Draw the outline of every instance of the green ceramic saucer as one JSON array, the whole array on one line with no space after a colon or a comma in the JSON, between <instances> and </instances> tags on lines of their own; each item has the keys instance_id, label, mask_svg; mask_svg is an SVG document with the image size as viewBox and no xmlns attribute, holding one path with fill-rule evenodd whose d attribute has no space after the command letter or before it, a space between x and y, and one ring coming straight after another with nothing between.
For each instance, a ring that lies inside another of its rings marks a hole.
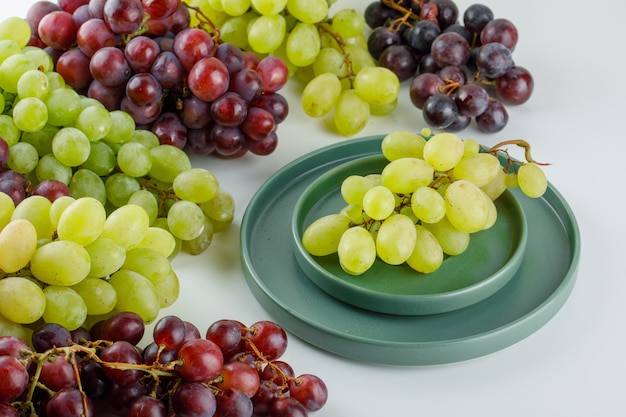
<instances>
[{"instance_id":1,"label":"green ceramic saucer","mask_svg":"<svg viewBox=\"0 0 626 417\"><path fill-rule=\"evenodd\" d=\"M348 275L341 268L336 254L320 257L311 256L304 248L301 242L302 234L306 227L315 220L327 214L337 213L345 204L340 192L341 182L350 175L364 175L380 173L388 161L381 154L359 158L343 163L323 174L309 185L295 204L292 226L295 258L303 272L317 285L329 294L345 302L365 309L383 313L405 315L436 314L460 309L481 301L497 292L514 276L522 262L527 239L527 225L521 206L510 192L506 192L496 201L498 220L490 229L473 234L468 249L461 255L447 258L438 270L430 274L420 274L405 264L400 266L389 265L378 259L369 271L359 276Z\"/></svg>"},{"instance_id":2,"label":"green ceramic saucer","mask_svg":"<svg viewBox=\"0 0 626 417\"><path fill-rule=\"evenodd\" d=\"M241 227L241 254L243 271L250 290L270 316L292 334L320 348L344 357L367 362L407 366L441 364L471 359L496 352L531 335L551 319L566 302L575 284L580 255L580 233L570 206L551 184L543 197L538 199L524 198L516 189L512 193L526 214L528 232L526 250L518 271L506 285L492 296L470 306L442 314L408 316L379 313L353 306L327 294L308 278L295 260L292 233L292 220L295 204L311 183L333 168L355 159L379 154L382 136L347 140L303 156L277 171L255 194L246 208Z\"/></svg>"}]
</instances>

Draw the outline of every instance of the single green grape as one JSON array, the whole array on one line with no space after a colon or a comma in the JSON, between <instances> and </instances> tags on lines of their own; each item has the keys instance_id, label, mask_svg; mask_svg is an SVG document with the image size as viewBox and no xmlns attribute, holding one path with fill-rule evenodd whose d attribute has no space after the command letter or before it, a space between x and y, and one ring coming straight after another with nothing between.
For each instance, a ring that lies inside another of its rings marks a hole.
<instances>
[{"instance_id":1,"label":"single green grape","mask_svg":"<svg viewBox=\"0 0 626 417\"><path fill-rule=\"evenodd\" d=\"M362 34L365 28L366 24L363 14L353 9L341 9L333 15L331 23L332 29L341 36L345 38L349 38L356 37Z\"/></svg>"},{"instance_id":2,"label":"single green grape","mask_svg":"<svg viewBox=\"0 0 626 417\"><path fill-rule=\"evenodd\" d=\"M376 249L378 257L386 263L393 265L399 265L405 262L409 257L415 248L416 238L416 232L415 223L407 216L400 214L395 214L385 219L382 223L378 231L376 239Z\"/></svg>"},{"instance_id":3,"label":"single green grape","mask_svg":"<svg viewBox=\"0 0 626 417\"><path fill-rule=\"evenodd\" d=\"M443 262L444 258L443 250L440 243L432 233L422 225L415 225L416 231L416 243L413 251L406 262L412 269L425 274L431 273L439 269Z\"/></svg>"},{"instance_id":4,"label":"single green grape","mask_svg":"<svg viewBox=\"0 0 626 417\"><path fill-rule=\"evenodd\" d=\"M50 179L59 181L67 185L70 183L72 176L72 168L62 163L51 153L42 156L35 170L36 176L39 182Z\"/></svg>"},{"instance_id":5,"label":"single green grape","mask_svg":"<svg viewBox=\"0 0 626 417\"><path fill-rule=\"evenodd\" d=\"M313 24L298 22L287 37L286 44L286 54L290 62L297 66L301 67L310 65L315 62L320 51L320 39L318 30Z\"/></svg>"},{"instance_id":6,"label":"single green grape","mask_svg":"<svg viewBox=\"0 0 626 417\"><path fill-rule=\"evenodd\" d=\"M113 311L117 302L117 295L115 290L112 285L108 283L105 279L88 277L71 287L82 299L86 307L87 313L89 315L103 315Z\"/></svg>"},{"instance_id":7,"label":"single green grape","mask_svg":"<svg viewBox=\"0 0 626 417\"><path fill-rule=\"evenodd\" d=\"M127 251L125 260L122 268L136 272L148 279L151 283L155 284L168 278L166 277L171 273L172 267L168 259L157 251L153 249L145 247L137 247Z\"/></svg>"},{"instance_id":8,"label":"single green grape","mask_svg":"<svg viewBox=\"0 0 626 417\"><path fill-rule=\"evenodd\" d=\"M43 72L37 69L25 71L18 81L17 88L17 93L19 98L22 99L29 97L33 97L42 100L46 97L49 91L49 80L47 75Z\"/></svg>"},{"instance_id":9,"label":"single green grape","mask_svg":"<svg viewBox=\"0 0 626 417\"><path fill-rule=\"evenodd\" d=\"M129 198L127 204L133 204L137 205L141 207L145 210L149 217L149 224L153 224L159 214L159 204L156 197L153 193L145 189L141 189L134 192Z\"/></svg>"},{"instance_id":10,"label":"single green grape","mask_svg":"<svg viewBox=\"0 0 626 417\"><path fill-rule=\"evenodd\" d=\"M328 10L328 4L326 0L288 0L286 8L287 7L288 12L298 20L302 22L314 24L322 21L327 16Z\"/></svg>"},{"instance_id":11,"label":"single green grape","mask_svg":"<svg viewBox=\"0 0 626 417\"><path fill-rule=\"evenodd\" d=\"M81 110L74 122L74 127L75 127L83 132L91 142L103 139L109 132L113 126L113 122L110 113L106 108L98 106L89 106Z\"/></svg>"},{"instance_id":12,"label":"single green grape","mask_svg":"<svg viewBox=\"0 0 626 417\"><path fill-rule=\"evenodd\" d=\"M150 153L150 149L140 143L134 142L128 142L121 145L117 153L117 164L122 172L132 177L141 177L148 174L152 167L152 157Z\"/></svg>"},{"instance_id":13,"label":"single green grape","mask_svg":"<svg viewBox=\"0 0 626 417\"><path fill-rule=\"evenodd\" d=\"M2 217L6 223L0 231L0 269L6 273L13 273L18 271L27 266L36 250L38 238L36 229L30 221L23 219L7 219L7 215L3 213ZM5 201L3 205L10 208L10 204ZM6 210L9 212L13 213L13 210ZM6 194L0 193L1 196ZM1 197L0 201L4 201Z\"/></svg>"},{"instance_id":14,"label":"single green grape","mask_svg":"<svg viewBox=\"0 0 626 417\"><path fill-rule=\"evenodd\" d=\"M260 16L252 20L249 25L247 30L248 38L248 42L251 48L257 53L264 54L272 52L279 48L286 36L286 23L285 19L281 14L270 16Z\"/></svg>"},{"instance_id":15,"label":"single green grape","mask_svg":"<svg viewBox=\"0 0 626 417\"><path fill-rule=\"evenodd\" d=\"M52 152L59 162L69 167L76 167L85 162L88 158L90 153L91 147L89 140L85 134L79 129L72 127L64 127L57 132L52 141Z\"/></svg>"},{"instance_id":16,"label":"single green grape","mask_svg":"<svg viewBox=\"0 0 626 417\"><path fill-rule=\"evenodd\" d=\"M373 237L368 230L362 227L351 227L342 234L338 247L338 256L340 265L345 272L352 275L361 275L371 268L375 261L377 256L376 245Z\"/></svg>"},{"instance_id":17,"label":"single green grape","mask_svg":"<svg viewBox=\"0 0 626 417\"><path fill-rule=\"evenodd\" d=\"M37 249L31 260L31 272L37 279L49 285L70 286L82 281L88 275L90 268L90 260L88 252L79 244L73 241L61 240L57 240L45 244Z\"/></svg>"},{"instance_id":18,"label":"single green grape","mask_svg":"<svg viewBox=\"0 0 626 417\"><path fill-rule=\"evenodd\" d=\"M411 158L423 158L423 150L426 140L421 136L411 131L397 130L386 135L381 142L381 151L387 160L392 161L396 159L408 157Z\"/></svg>"},{"instance_id":19,"label":"single green grape","mask_svg":"<svg viewBox=\"0 0 626 417\"><path fill-rule=\"evenodd\" d=\"M3 300L0 304L0 316L5 318L15 323L24 324L28 324L33 323L41 318L45 310L46 302L45 296L41 287L28 278L22 277L7 277L0 280L0 298Z\"/></svg>"},{"instance_id":20,"label":"single green grape","mask_svg":"<svg viewBox=\"0 0 626 417\"><path fill-rule=\"evenodd\" d=\"M91 261L88 276L95 278L104 278L119 270L125 261L126 255L126 250L112 239L103 237L100 237L84 248L88 253Z\"/></svg>"},{"instance_id":21,"label":"single green grape","mask_svg":"<svg viewBox=\"0 0 626 417\"><path fill-rule=\"evenodd\" d=\"M533 198L541 197L547 189L547 178L542 168L538 165L534 163L527 163L520 166L517 173L517 176L519 187L526 196Z\"/></svg>"},{"instance_id":22,"label":"single green grape","mask_svg":"<svg viewBox=\"0 0 626 417\"><path fill-rule=\"evenodd\" d=\"M356 91L352 89L342 91L336 103L334 116L335 126L342 135L347 136L351 136L361 131L366 126L370 116L370 111L368 103L362 100Z\"/></svg>"},{"instance_id":23,"label":"single green grape","mask_svg":"<svg viewBox=\"0 0 626 417\"><path fill-rule=\"evenodd\" d=\"M88 169L84 168L79 168L73 175L69 183L70 192L75 198L90 197L95 199L103 205L106 205L107 199L105 184L100 176Z\"/></svg>"},{"instance_id":24,"label":"single green grape","mask_svg":"<svg viewBox=\"0 0 626 417\"><path fill-rule=\"evenodd\" d=\"M36 168L39 162L39 154L34 146L26 142L19 142L9 148L9 156L7 162L8 168L19 173L24 174L30 173L32 171Z\"/></svg>"},{"instance_id":25,"label":"single green grape","mask_svg":"<svg viewBox=\"0 0 626 417\"><path fill-rule=\"evenodd\" d=\"M172 184L177 175L192 168L188 155L183 150L171 145L160 145L150 149L150 151L152 158L152 166L150 172L151 177L163 182Z\"/></svg>"},{"instance_id":26,"label":"single green grape","mask_svg":"<svg viewBox=\"0 0 626 417\"><path fill-rule=\"evenodd\" d=\"M129 311L137 314L147 323L154 321L158 315L161 305L161 301L155 287L147 278L136 272L124 269L120 269L110 277L109 282L116 291L117 296L116 311Z\"/></svg>"},{"instance_id":27,"label":"single green grape","mask_svg":"<svg viewBox=\"0 0 626 417\"><path fill-rule=\"evenodd\" d=\"M107 218L102 232L100 236L112 239L119 245L126 249L137 246L144 238L149 228L149 218L147 213L142 207L132 204L130 205L124 205L114 210Z\"/></svg>"},{"instance_id":28,"label":"single green grape","mask_svg":"<svg viewBox=\"0 0 626 417\"><path fill-rule=\"evenodd\" d=\"M192 240L202 233L205 223L205 216L201 208L196 204L192 202L184 200L180 200L171 205L167 214L167 222L170 232L176 237L182 240Z\"/></svg>"},{"instance_id":29,"label":"single green grape","mask_svg":"<svg viewBox=\"0 0 626 417\"><path fill-rule=\"evenodd\" d=\"M409 194L423 186L427 186L433 181L435 173L433 167L421 159L405 157L390 161L382 170L381 175L382 185L390 189L393 193L402 194Z\"/></svg>"},{"instance_id":30,"label":"single green grape","mask_svg":"<svg viewBox=\"0 0 626 417\"><path fill-rule=\"evenodd\" d=\"M44 100L48 110L48 123L53 126L68 127L72 125L82 109L81 106L81 100L79 94L70 87L64 86L65 87L52 89L48 94Z\"/></svg>"},{"instance_id":31,"label":"single green grape","mask_svg":"<svg viewBox=\"0 0 626 417\"><path fill-rule=\"evenodd\" d=\"M30 132L36 132L42 129L48 122L48 109L44 102L40 99L35 97L25 97L16 103L13 109L13 118L16 125L20 130Z\"/></svg>"},{"instance_id":32,"label":"single green grape","mask_svg":"<svg viewBox=\"0 0 626 417\"><path fill-rule=\"evenodd\" d=\"M395 196L390 189L382 185L378 185L371 188L364 193L362 204L363 209L368 216L376 220L383 220L389 217L394 212L396 205L396 201Z\"/></svg>"},{"instance_id":33,"label":"single green grape","mask_svg":"<svg viewBox=\"0 0 626 417\"><path fill-rule=\"evenodd\" d=\"M192 168L182 172L174 179L172 186L177 197L196 203L204 203L214 198L218 194L219 186L219 182L212 172L203 168Z\"/></svg>"},{"instance_id":34,"label":"single green grape","mask_svg":"<svg viewBox=\"0 0 626 417\"><path fill-rule=\"evenodd\" d=\"M23 48L27 46L31 37L31 29L25 19L14 16L13 17L9 17L0 22L0 39L15 41L20 48Z\"/></svg>"},{"instance_id":35,"label":"single green grape","mask_svg":"<svg viewBox=\"0 0 626 417\"><path fill-rule=\"evenodd\" d=\"M107 199L110 203L117 207L121 207L128 203L129 199L133 194L141 189L139 182L132 176L122 173L116 173L109 176L105 181L105 187Z\"/></svg>"},{"instance_id":36,"label":"single green grape","mask_svg":"<svg viewBox=\"0 0 626 417\"><path fill-rule=\"evenodd\" d=\"M325 116L335 107L342 92L341 82L335 74L329 73L324 73L312 79L305 87L301 95L301 102L303 110L308 116L317 118Z\"/></svg>"},{"instance_id":37,"label":"single green grape","mask_svg":"<svg viewBox=\"0 0 626 417\"><path fill-rule=\"evenodd\" d=\"M436 170L442 172L450 170L456 166L463 156L465 149L463 141L460 137L453 133L443 132L433 136L428 140L424 146L423 153L424 159Z\"/></svg>"},{"instance_id":38,"label":"single green grape","mask_svg":"<svg viewBox=\"0 0 626 417\"><path fill-rule=\"evenodd\" d=\"M57 234L60 240L70 240L80 244L82 246L86 246L94 242L100 235L103 229L106 218L106 212L103 204L95 198L89 197L82 197L77 199L65 208L59 218L57 229Z\"/></svg>"},{"instance_id":39,"label":"single green grape","mask_svg":"<svg viewBox=\"0 0 626 417\"><path fill-rule=\"evenodd\" d=\"M46 305L42 318L49 323L55 323L60 325L71 331L76 329L83 324L87 316L87 307L82 297L75 291L72 288L60 286L50 285L43 289L46 301Z\"/></svg>"},{"instance_id":40,"label":"single green grape","mask_svg":"<svg viewBox=\"0 0 626 417\"><path fill-rule=\"evenodd\" d=\"M54 229L50 219L50 211L52 203L45 197L38 195L33 195L24 199L21 203L16 206L11 218L12 220L21 219L27 220L29 222L35 227L38 239L50 239L53 237Z\"/></svg>"},{"instance_id":41,"label":"single green grape","mask_svg":"<svg viewBox=\"0 0 626 417\"><path fill-rule=\"evenodd\" d=\"M302 245L307 252L314 256L325 256L334 253L338 251L339 242L343 233L350 227L350 219L342 214L331 214L318 218L304 230L302 237Z\"/></svg>"}]
</instances>

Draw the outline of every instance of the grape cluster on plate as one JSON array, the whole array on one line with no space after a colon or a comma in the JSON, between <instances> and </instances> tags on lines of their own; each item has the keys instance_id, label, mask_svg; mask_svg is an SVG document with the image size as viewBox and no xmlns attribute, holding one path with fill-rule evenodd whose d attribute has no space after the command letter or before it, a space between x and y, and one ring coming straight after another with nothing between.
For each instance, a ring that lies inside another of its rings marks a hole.
<instances>
[{"instance_id":1,"label":"grape cluster on plate","mask_svg":"<svg viewBox=\"0 0 626 417\"><path fill-rule=\"evenodd\" d=\"M305 416L324 407L329 391L322 379L312 374L295 374L293 367L280 358L286 352L288 340L285 331L273 321L260 321L248 326L236 320L224 319L212 323L203 335L196 326L176 316L165 316L156 323L149 344L143 348L137 347L145 332L143 320L134 313L120 312L94 326L91 331L81 328L71 332L57 324L45 324L35 330L29 342L14 336L0 336L0 414L4 417L34 416L61 417L93 417L97 405L104 403L109 411L116 415L130 417L203 416L228 417L275 416Z\"/></svg>"},{"instance_id":2,"label":"grape cluster on plate","mask_svg":"<svg viewBox=\"0 0 626 417\"><path fill-rule=\"evenodd\" d=\"M365 11L365 18L372 31L368 37L368 49L380 66L390 69L402 80L411 80L409 91L411 101L422 112L425 122L432 127L454 132L463 131L474 119L481 130L487 132L496 132L505 128L509 117L505 105L518 105L527 101L532 94L534 82L530 72L525 68L515 63L512 55L518 41L518 30L509 19L495 17L493 11L483 4L473 4L461 15L453 0L433 0L428 2L412 0L381 0L370 4Z\"/></svg>"}]
</instances>

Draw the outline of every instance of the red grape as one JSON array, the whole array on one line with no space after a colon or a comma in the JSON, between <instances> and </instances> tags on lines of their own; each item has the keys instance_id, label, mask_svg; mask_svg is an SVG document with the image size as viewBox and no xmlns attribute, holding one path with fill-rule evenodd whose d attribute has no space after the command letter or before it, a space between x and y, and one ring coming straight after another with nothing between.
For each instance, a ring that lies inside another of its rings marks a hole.
<instances>
[{"instance_id":1,"label":"red grape","mask_svg":"<svg viewBox=\"0 0 626 417\"><path fill-rule=\"evenodd\" d=\"M219 374L223 365L223 354L217 345L209 340L203 339L198 339L185 342L178 351L178 357L182 360L182 364L177 368L182 377L188 381L193 382L197 382L210 381L216 378Z\"/></svg>"}]
</instances>

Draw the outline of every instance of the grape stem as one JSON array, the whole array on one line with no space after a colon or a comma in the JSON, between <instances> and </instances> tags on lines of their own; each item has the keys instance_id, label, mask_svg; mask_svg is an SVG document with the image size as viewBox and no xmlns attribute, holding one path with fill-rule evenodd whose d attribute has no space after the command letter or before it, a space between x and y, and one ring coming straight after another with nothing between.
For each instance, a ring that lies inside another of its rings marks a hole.
<instances>
[{"instance_id":1,"label":"grape stem","mask_svg":"<svg viewBox=\"0 0 626 417\"><path fill-rule=\"evenodd\" d=\"M397 21L403 21L400 23L406 24L410 26L407 21L409 18L417 21L421 18L411 10L404 7L398 3L393 0L381 0L381 3L390 8L400 12L404 15L402 18L397 19ZM422 0L417 1L413 0L413 2L419 4L420 8L423 6L424 1Z\"/></svg>"},{"instance_id":2,"label":"grape stem","mask_svg":"<svg viewBox=\"0 0 626 417\"><path fill-rule=\"evenodd\" d=\"M538 162L532 158L531 153L531 145L527 141L520 139L512 139L514 140L509 140L498 143L490 148L487 152L495 154L498 152L505 152L508 156L508 153L502 148L509 145L516 145L525 149L525 157L527 162L542 166L547 166L551 163L544 163Z\"/></svg>"},{"instance_id":3,"label":"grape stem","mask_svg":"<svg viewBox=\"0 0 626 417\"><path fill-rule=\"evenodd\" d=\"M336 42L341 53L344 59L344 63L346 64L347 72L346 76L343 78L347 78L350 82L352 88L355 76L356 77L350 56L345 47L345 43L342 36L336 32L332 31L328 22L322 22L315 24L319 32L328 34Z\"/></svg>"},{"instance_id":4,"label":"grape stem","mask_svg":"<svg viewBox=\"0 0 626 417\"><path fill-rule=\"evenodd\" d=\"M199 7L192 6L188 4L183 2L184 5L189 9L194 11L195 15L199 22L198 27L199 28L204 30L211 35L215 43L217 44L221 43L221 39L220 30L218 26L207 16L202 11Z\"/></svg>"}]
</instances>

